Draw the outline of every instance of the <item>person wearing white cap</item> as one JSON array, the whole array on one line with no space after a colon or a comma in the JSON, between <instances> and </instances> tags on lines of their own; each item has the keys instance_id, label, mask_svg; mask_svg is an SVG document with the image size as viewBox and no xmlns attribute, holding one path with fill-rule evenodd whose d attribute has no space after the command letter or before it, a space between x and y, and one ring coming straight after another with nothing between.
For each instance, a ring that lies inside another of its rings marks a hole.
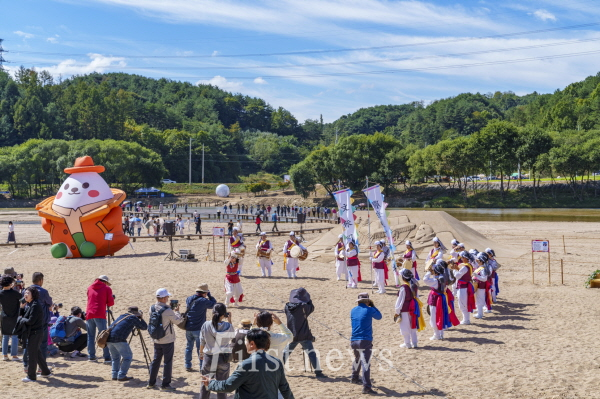
<instances>
[{"instance_id":1,"label":"person wearing white cap","mask_svg":"<svg viewBox=\"0 0 600 399\"><path fill-rule=\"evenodd\" d=\"M338 237L339 240L334 248L334 254L336 258L336 272L338 282L344 275L347 280L347 266L345 256L343 234L340 234Z\"/></svg>"},{"instance_id":2,"label":"person wearing white cap","mask_svg":"<svg viewBox=\"0 0 600 399\"><path fill-rule=\"evenodd\" d=\"M372 264L375 274L375 279L374 283L376 283L378 287L378 294L386 294L385 288L387 276L385 261L385 255L382 249L383 245L379 240L375 244L377 249L371 258Z\"/></svg>"},{"instance_id":3,"label":"person wearing white cap","mask_svg":"<svg viewBox=\"0 0 600 399\"><path fill-rule=\"evenodd\" d=\"M393 261L393 254L392 254L390 249L386 244L386 243L385 239L379 241L382 247L382 250L384 254L384 258L386 275L386 277L389 271L388 264L389 266L390 261ZM393 270L392 273L394 276L396 288L400 287L399 283L398 272L397 270Z\"/></svg>"},{"instance_id":4,"label":"person wearing white cap","mask_svg":"<svg viewBox=\"0 0 600 399\"><path fill-rule=\"evenodd\" d=\"M174 345L176 337L174 326L178 324L182 321L178 304L173 308L167 304L171 295L166 288L161 288L156 291L156 298L157 302L150 307L149 334L153 337L152 319L160 317L161 325L157 327L163 329L165 335L158 339L154 338L152 339L154 346L154 356L150 368L150 373L147 388L152 390L155 386L161 363L163 361L163 374L162 383L160 389L164 391L172 391L176 388L171 387L172 372L174 349Z\"/></svg>"},{"instance_id":5,"label":"person wearing white cap","mask_svg":"<svg viewBox=\"0 0 600 399\"><path fill-rule=\"evenodd\" d=\"M287 240L283 247L284 257L284 270L286 270L289 278L296 278L296 273L299 268L299 262L298 258L291 257L291 250L294 246L298 246L305 251L307 249L299 243L293 231L289 233L290 237L289 240Z\"/></svg>"},{"instance_id":6,"label":"person wearing white cap","mask_svg":"<svg viewBox=\"0 0 600 399\"><path fill-rule=\"evenodd\" d=\"M258 253L258 265L261 269L261 273L262 277L266 276L271 277L272 273L272 262L270 258L271 253L273 248L271 242L267 239L266 232L261 232L259 242L255 245ZM263 254L267 254L269 256L264 256Z\"/></svg>"},{"instance_id":7,"label":"person wearing white cap","mask_svg":"<svg viewBox=\"0 0 600 399\"><path fill-rule=\"evenodd\" d=\"M233 227L233 233L229 239L230 251L234 251L237 255L239 260L239 275L241 275L244 261L245 245L243 235L239 231L238 227Z\"/></svg>"},{"instance_id":8,"label":"person wearing white cap","mask_svg":"<svg viewBox=\"0 0 600 399\"><path fill-rule=\"evenodd\" d=\"M485 251L489 258L488 260L488 264L492 272L491 279L491 284L492 302L496 303L496 297L499 292L498 277L497 271L501 266L497 262L495 258L495 254L494 250L490 248L486 248Z\"/></svg>"}]
</instances>

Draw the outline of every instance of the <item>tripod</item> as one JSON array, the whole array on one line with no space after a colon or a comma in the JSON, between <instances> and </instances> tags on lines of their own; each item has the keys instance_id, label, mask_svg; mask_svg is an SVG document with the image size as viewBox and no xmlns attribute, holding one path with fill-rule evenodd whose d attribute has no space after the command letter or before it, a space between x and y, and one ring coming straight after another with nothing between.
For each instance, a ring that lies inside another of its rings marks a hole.
<instances>
[{"instance_id":1,"label":"tripod","mask_svg":"<svg viewBox=\"0 0 600 399\"><path fill-rule=\"evenodd\" d=\"M164 260L175 260L178 256L178 255L173 249L173 243L172 236L169 236L170 246L171 249L169 254L166 256Z\"/></svg>"},{"instance_id":2,"label":"tripod","mask_svg":"<svg viewBox=\"0 0 600 399\"><path fill-rule=\"evenodd\" d=\"M150 357L149 352L142 334L140 329L136 327L132 332L132 334L129 341L129 345L131 345L131 341L132 341L134 336L139 336L141 345L143 352L148 371L150 374L150 366L149 361Z\"/></svg>"},{"instance_id":3,"label":"tripod","mask_svg":"<svg viewBox=\"0 0 600 399\"><path fill-rule=\"evenodd\" d=\"M107 321L108 323L107 327L109 327L114 321L114 316L110 307L107 307Z\"/></svg>"}]
</instances>

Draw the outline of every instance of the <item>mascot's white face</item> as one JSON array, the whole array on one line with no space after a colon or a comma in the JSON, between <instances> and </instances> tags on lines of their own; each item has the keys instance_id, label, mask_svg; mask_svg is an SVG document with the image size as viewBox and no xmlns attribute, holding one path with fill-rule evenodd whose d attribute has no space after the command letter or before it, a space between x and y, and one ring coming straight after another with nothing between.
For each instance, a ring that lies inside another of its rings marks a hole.
<instances>
[{"instance_id":1,"label":"mascot's white face","mask_svg":"<svg viewBox=\"0 0 600 399\"><path fill-rule=\"evenodd\" d=\"M65 208L76 209L83 206L108 200L113 198L113 194L105 180L97 172L84 172L70 175L62 184L54 200L55 204Z\"/></svg>"}]
</instances>

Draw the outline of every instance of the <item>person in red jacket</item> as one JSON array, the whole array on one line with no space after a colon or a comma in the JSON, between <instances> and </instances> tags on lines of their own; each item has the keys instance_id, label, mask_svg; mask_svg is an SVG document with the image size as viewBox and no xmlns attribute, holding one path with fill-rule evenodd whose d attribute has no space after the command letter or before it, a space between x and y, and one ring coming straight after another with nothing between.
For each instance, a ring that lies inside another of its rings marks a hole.
<instances>
[{"instance_id":1,"label":"person in red jacket","mask_svg":"<svg viewBox=\"0 0 600 399\"><path fill-rule=\"evenodd\" d=\"M88 339L87 345L89 356L89 361L96 361L96 345L95 343L97 334L102 331L107 329L107 319L106 321L107 307L114 306L114 298L108 277L104 275L100 275L88 288L87 295L86 319ZM111 363L110 353L107 346L103 350L104 363Z\"/></svg>"}]
</instances>

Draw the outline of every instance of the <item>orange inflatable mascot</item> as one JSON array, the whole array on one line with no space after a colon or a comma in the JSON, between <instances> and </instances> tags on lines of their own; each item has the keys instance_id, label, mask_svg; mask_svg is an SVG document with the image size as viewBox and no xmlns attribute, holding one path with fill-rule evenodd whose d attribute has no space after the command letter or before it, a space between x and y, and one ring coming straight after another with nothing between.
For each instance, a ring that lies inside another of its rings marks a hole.
<instances>
[{"instance_id":1,"label":"orange inflatable mascot","mask_svg":"<svg viewBox=\"0 0 600 399\"><path fill-rule=\"evenodd\" d=\"M42 218L42 227L50 233L52 242L51 253L54 258L69 258L103 256L114 253L127 245L129 239L122 231L122 210L119 205L127 198L123 191L116 189L111 189L99 174L105 170L104 166L95 165L92 158L87 155L76 160L74 166L63 170L70 175L62 184L56 196L47 198L36 206L38 213ZM104 236L108 233L112 233L112 240L107 240L111 236Z\"/></svg>"}]
</instances>

